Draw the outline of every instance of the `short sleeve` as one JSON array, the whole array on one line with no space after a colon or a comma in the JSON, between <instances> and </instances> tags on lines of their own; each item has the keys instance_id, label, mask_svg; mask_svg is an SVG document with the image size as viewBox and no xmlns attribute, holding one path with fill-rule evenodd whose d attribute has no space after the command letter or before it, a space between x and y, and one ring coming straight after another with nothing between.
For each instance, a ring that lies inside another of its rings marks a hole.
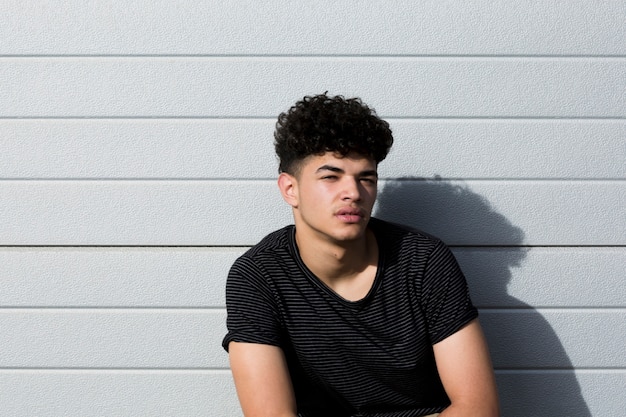
<instances>
[{"instance_id":1,"label":"short sleeve","mask_svg":"<svg viewBox=\"0 0 626 417\"><path fill-rule=\"evenodd\" d=\"M280 339L281 329L276 299L270 286L267 275L254 261L243 256L236 260L229 272L226 285L227 333L222 342L223 348L228 351L228 346L231 341L275 345L280 345Z\"/></svg>"},{"instance_id":2,"label":"short sleeve","mask_svg":"<svg viewBox=\"0 0 626 417\"><path fill-rule=\"evenodd\" d=\"M453 334L466 324L477 317L478 313L471 300L466 280L455 258L447 246L440 241L437 241L428 259L424 273L422 292L424 306L428 327L429 336L432 344L439 342Z\"/></svg>"}]
</instances>

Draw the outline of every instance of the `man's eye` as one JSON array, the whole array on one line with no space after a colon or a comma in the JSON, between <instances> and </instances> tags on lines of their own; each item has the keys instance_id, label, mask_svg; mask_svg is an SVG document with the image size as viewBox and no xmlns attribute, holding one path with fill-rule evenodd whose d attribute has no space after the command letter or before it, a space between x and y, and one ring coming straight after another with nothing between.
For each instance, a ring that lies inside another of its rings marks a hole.
<instances>
[{"instance_id":1,"label":"man's eye","mask_svg":"<svg viewBox=\"0 0 626 417\"><path fill-rule=\"evenodd\" d=\"M377 181L373 178L361 178L361 181L367 183L371 184L375 184L376 182Z\"/></svg>"},{"instance_id":2,"label":"man's eye","mask_svg":"<svg viewBox=\"0 0 626 417\"><path fill-rule=\"evenodd\" d=\"M337 179L337 176L333 175L328 175L330 176L325 176L321 178L327 180L332 180Z\"/></svg>"}]
</instances>

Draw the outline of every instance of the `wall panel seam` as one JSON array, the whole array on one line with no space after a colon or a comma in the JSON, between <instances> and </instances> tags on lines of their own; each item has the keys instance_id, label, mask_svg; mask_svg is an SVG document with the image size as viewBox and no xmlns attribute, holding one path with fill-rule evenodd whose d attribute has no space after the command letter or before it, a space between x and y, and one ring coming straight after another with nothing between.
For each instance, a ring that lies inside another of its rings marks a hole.
<instances>
[{"instance_id":1,"label":"wall panel seam","mask_svg":"<svg viewBox=\"0 0 626 417\"><path fill-rule=\"evenodd\" d=\"M38 310L48 313L52 310L72 312L83 311L105 311L110 312L114 311L132 313L132 312L141 313L152 312L157 313L161 313L170 311L174 314L182 313L186 312L190 313L207 312L225 312L225 305L158 305L138 305L134 306L124 305L108 305L104 304L100 305L29 305L31 306L5 304L0 306L0 312L14 311L15 312L30 312Z\"/></svg>"},{"instance_id":2,"label":"wall panel seam","mask_svg":"<svg viewBox=\"0 0 626 417\"><path fill-rule=\"evenodd\" d=\"M252 247L249 245L75 245L71 244L65 245L36 245L31 244L27 245L0 245L0 250L7 249L91 249L156 249L239 249L246 250ZM544 248L549 249L621 249L626 248L626 245L459 245L449 244L448 247L455 249L491 249L495 250L510 249L540 249Z\"/></svg>"},{"instance_id":3,"label":"wall panel seam","mask_svg":"<svg viewBox=\"0 0 626 417\"><path fill-rule=\"evenodd\" d=\"M287 58L295 60L308 59L320 60L327 59L382 60L415 59L425 60L438 59L452 60L456 59L475 60L490 59L513 60L584 60L588 59L619 60L626 59L626 55L620 54L337 54L328 53L324 54L0 54L0 59L74 59L78 58L95 59L204 59L277 59L281 60Z\"/></svg>"},{"instance_id":4,"label":"wall panel seam","mask_svg":"<svg viewBox=\"0 0 626 417\"><path fill-rule=\"evenodd\" d=\"M115 116L49 116L45 115L33 116L4 116L0 115L0 121L28 121L32 120L41 121L57 121L61 120L74 121L83 121L87 122L91 120L96 121L143 120L166 121L186 120L207 121L268 121L275 122L277 115L259 116L236 115L230 116L218 115L220 116L200 116L196 115L192 116L183 115L169 116L150 115L142 116L125 116L121 115ZM391 123L395 121L487 121L552 121L556 122L561 121L611 121L622 122L626 120L626 116L509 116L457 116L453 115L443 116L421 116L417 115L403 116L388 116L380 114L382 118Z\"/></svg>"},{"instance_id":5,"label":"wall panel seam","mask_svg":"<svg viewBox=\"0 0 626 417\"><path fill-rule=\"evenodd\" d=\"M85 373L124 373L161 374L221 374L226 373L230 374L230 369L225 367L215 368L142 368L119 368L85 367L52 367L48 368L36 367L0 367L0 374L21 373Z\"/></svg>"}]
</instances>

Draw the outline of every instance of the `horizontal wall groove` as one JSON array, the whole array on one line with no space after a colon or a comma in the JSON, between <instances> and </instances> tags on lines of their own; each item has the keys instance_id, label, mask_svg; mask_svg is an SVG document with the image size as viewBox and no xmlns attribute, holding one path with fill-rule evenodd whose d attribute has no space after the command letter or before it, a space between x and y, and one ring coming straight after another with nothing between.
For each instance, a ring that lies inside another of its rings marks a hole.
<instances>
[{"instance_id":1,"label":"horizontal wall groove","mask_svg":"<svg viewBox=\"0 0 626 417\"><path fill-rule=\"evenodd\" d=\"M197 121L275 121L278 115L218 115L210 116L186 115L182 114L173 116L145 115L122 116L124 115L106 116L91 115L87 116L68 115L64 116L36 115L32 116L0 116L0 121L27 121L31 120L42 121L108 121L131 121L135 120L176 121L192 120ZM460 116L456 115L438 116L422 116L416 115L398 116L379 114L379 116L389 122L398 121L471 121L552 121L556 122L571 121L610 121L621 122L626 121L626 116L544 116L540 115L524 116L507 115L499 116Z\"/></svg>"},{"instance_id":2,"label":"horizontal wall groove","mask_svg":"<svg viewBox=\"0 0 626 417\"><path fill-rule=\"evenodd\" d=\"M161 306L157 307L151 306L99 306L95 307L91 306L21 306L17 307L13 306L0 306L0 312L4 313L19 312L35 312L48 313L52 312L56 313L61 312L93 312L116 313L161 313L170 312L174 314L193 313L212 313L216 312L221 313L225 313L225 307L221 306Z\"/></svg>"},{"instance_id":3,"label":"horizontal wall groove","mask_svg":"<svg viewBox=\"0 0 626 417\"><path fill-rule=\"evenodd\" d=\"M215 313L225 313L225 306L141 306L141 305L129 307L129 306L102 305L94 306L66 306L68 305L60 306L24 306L2 305L0 308L0 312L4 313L9 312L39 312L44 313L57 312L95 312L118 313L163 313L170 312L174 314L189 313ZM477 305L479 312L487 314L517 314L559 312L574 313L582 313L586 314L591 313L601 314L608 313L626 313L626 307L602 306L552 306L536 305L525 307L490 306L486 307Z\"/></svg>"},{"instance_id":4,"label":"horizontal wall groove","mask_svg":"<svg viewBox=\"0 0 626 417\"><path fill-rule=\"evenodd\" d=\"M118 121L122 120L135 121L133 120L141 121L145 120L164 121L191 120L202 121L226 121L233 120L240 121L275 120L276 116L187 116L183 115L171 116L86 116L48 116L44 115L38 116L29 116L9 117L0 115L0 122L5 120L10 121L27 121L31 120L42 121L83 121L87 122L91 120L98 121Z\"/></svg>"},{"instance_id":5,"label":"horizontal wall groove","mask_svg":"<svg viewBox=\"0 0 626 417\"><path fill-rule=\"evenodd\" d=\"M557 312L564 313L587 314L594 313L598 314L611 313L626 313L626 307L616 307L610 306L606 307L598 306L530 306L526 307L477 307L481 313L492 314L511 314L544 313Z\"/></svg>"},{"instance_id":6,"label":"horizontal wall groove","mask_svg":"<svg viewBox=\"0 0 626 417\"><path fill-rule=\"evenodd\" d=\"M13 248L18 249L27 249L29 248L36 249L89 249L93 248L98 249L126 249L124 248L133 249L141 248L152 249L175 249L179 248L184 249L228 249L232 248L237 249L246 249L252 247L249 245L0 245L0 249L9 249Z\"/></svg>"},{"instance_id":7,"label":"horizontal wall groove","mask_svg":"<svg viewBox=\"0 0 626 417\"><path fill-rule=\"evenodd\" d=\"M217 59L221 60L234 59L254 60L259 59L281 59L290 58L295 60L310 59L316 60L335 59L380 60L450 59L480 60L484 59L513 60L555 60L568 59L585 60L589 59L620 60L626 59L626 55L617 54L497 54L1 54L0 59L75 59L79 58L94 59Z\"/></svg>"},{"instance_id":8,"label":"horizontal wall groove","mask_svg":"<svg viewBox=\"0 0 626 417\"><path fill-rule=\"evenodd\" d=\"M626 248L626 245L514 245L447 245L451 248L458 248L479 249L483 248L490 249L488 248L497 249L521 249L519 248L526 249L557 248L569 249L571 248L575 249L580 248L580 249L593 248L604 248L608 249L617 248Z\"/></svg>"},{"instance_id":9,"label":"horizontal wall groove","mask_svg":"<svg viewBox=\"0 0 626 417\"><path fill-rule=\"evenodd\" d=\"M0 249L75 249L126 249L139 249L143 248L150 249L213 249L248 249L252 245L0 245ZM539 249L544 248L553 249L585 249L589 248L610 249L617 249L626 248L626 245L459 245L449 244L448 247L456 249L493 249L497 250L506 249Z\"/></svg>"},{"instance_id":10,"label":"horizontal wall groove","mask_svg":"<svg viewBox=\"0 0 626 417\"><path fill-rule=\"evenodd\" d=\"M0 115L0 122L5 121L79 121L88 123L90 121L143 121L147 120L162 121L178 121L182 120L197 121L238 121L242 122L267 121L275 122L278 115L258 116L260 115L228 116L186 116L182 115L172 116L64 116L4 116ZM618 123L622 123L626 120L626 116L622 117L614 116L577 116L573 117L559 116L446 116L387 116L381 115L385 120L390 122L397 121L410 121L414 119L416 122L429 121L505 121L528 121L557 122L570 121L575 122L614 121Z\"/></svg>"},{"instance_id":11,"label":"horizontal wall groove","mask_svg":"<svg viewBox=\"0 0 626 417\"><path fill-rule=\"evenodd\" d=\"M0 249L30 249L88 249L92 248L99 249L99 248L106 249L139 249L143 248L150 249L178 249L248 249L252 245L0 245ZM613 249L626 248L626 245L459 245L449 244L449 248L464 249L494 249L498 250L505 249L537 249L546 248L565 249L574 248L572 249L600 248Z\"/></svg>"},{"instance_id":12,"label":"horizontal wall groove","mask_svg":"<svg viewBox=\"0 0 626 417\"><path fill-rule=\"evenodd\" d=\"M8 177L0 178L0 182L20 181L27 182L44 182L48 181L55 182L140 182L261 182L276 181L276 178L269 178L261 177L257 178L233 177L224 178L204 177Z\"/></svg>"},{"instance_id":13,"label":"horizontal wall groove","mask_svg":"<svg viewBox=\"0 0 626 417\"><path fill-rule=\"evenodd\" d=\"M230 177L226 178L214 177L4 177L0 177L0 182L121 182L223 182L238 183L275 182L277 177L260 177L256 178L244 177ZM594 177L590 178L576 177L459 177L424 177L416 176L382 177L379 177L379 184L383 184L386 182L401 182L405 181L418 182L494 182L540 182L544 183L557 182L561 183L602 182L626 182L626 177Z\"/></svg>"},{"instance_id":14,"label":"horizontal wall groove","mask_svg":"<svg viewBox=\"0 0 626 417\"><path fill-rule=\"evenodd\" d=\"M17 367L0 367L0 374L7 373L66 373L68 372L75 373L79 372L90 373L96 372L101 373L127 373L158 374L185 374L189 373L196 374L205 374L226 373L230 374L230 369L221 367L176 368L170 367L159 368L137 367L127 367L123 368L113 367L109 368L103 367Z\"/></svg>"},{"instance_id":15,"label":"horizontal wall groove","mask_svg":"<svg viewBox=\"0 0 626 417\"><path fill-rule=\"evenodd\" d=\"M619 374L626 373L626 368L600 367L576 367L568 368L494 368L495 373L504 375L509 374L558 374L585 373L589 374L596 373L606 374L611 373Z\"/></svg>"},{"instance_id":16,"label":"horizontal wall groove","mask_svg":"<svg viewBox=\"0 0 626 417\"><path fill-rule=\"evenodd\" d=\"M577 182L626 182L626 177L604 178L561 177L433 177L406 177L379 177L379 183L390 182L408 181L423 182L496 182L541 182L545 183L554 182L566 182L570 183ZM268 181L273 179L269 178Z\"/></svg>"},{"instance_id":17,"label":"horizontal wall groove","mask_svg":"<svg viewBox=\"0 0 626 417\"><path fill-rule=\"evenodd\" d=\"M35 372L40 373L50 373L83 372L90 373L94 372L111 373L168 373L194 373L199 374L222 373L226 373L230 374L230 369L226 367L209 367L187 368L165 367L161 368L147 367L40 367L0 367L0 374L5 373L20 373L24 372L29 373ZM574 367L552 368L502 368L494 367L495 374L550 374L573 373L626 373L626 368L616 367Z\"/></svg>"}]
</instances>

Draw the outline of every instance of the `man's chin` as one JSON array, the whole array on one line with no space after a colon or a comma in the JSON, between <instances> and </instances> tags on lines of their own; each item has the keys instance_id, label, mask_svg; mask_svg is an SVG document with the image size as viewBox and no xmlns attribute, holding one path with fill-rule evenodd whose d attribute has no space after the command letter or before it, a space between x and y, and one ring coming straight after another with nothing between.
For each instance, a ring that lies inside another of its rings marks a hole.
<instances>
[{"instance_id":1,"label":"man's chin","mask_svg":"<svg viewBox=\"0 0 626 417\"><path fill-rule=\"evenodd\" d=\"M334 236L337 241L351 242L360 240L364 238L366 230L366 225L360 224L352 224L348 225L353 227L346 228L349 230L343 230L339 232Z\"/></svg>"}]
</instances>

